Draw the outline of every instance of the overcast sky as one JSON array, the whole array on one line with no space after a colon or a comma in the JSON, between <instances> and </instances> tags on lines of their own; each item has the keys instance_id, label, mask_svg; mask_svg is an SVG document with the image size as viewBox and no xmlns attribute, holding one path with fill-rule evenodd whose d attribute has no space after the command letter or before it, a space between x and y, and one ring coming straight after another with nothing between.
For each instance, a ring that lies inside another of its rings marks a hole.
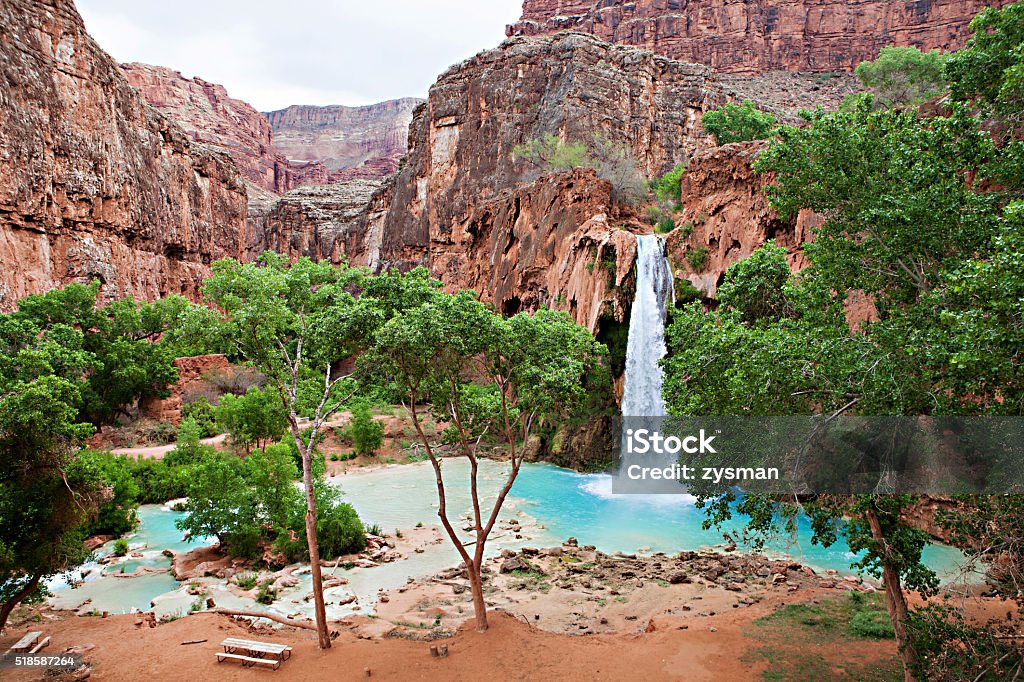
<instances>
[{"instance_id":1,"label":"overcast sky","mask_svg":"<svg viewBox=\"0 0 1024 682\"><path fill-rule=\"evenodd\" d=\"M437 76L449 66L486 49L496 47L504 37L504 26L518 19L523 0L122 0L75 0L87 28L105 50L120 62L138 61L168 67L224 85L232 96L248 102L263 112L297 104L327 105L332 104L360 105L406 96L424 97Z\"/></svg>"}]
</instances>

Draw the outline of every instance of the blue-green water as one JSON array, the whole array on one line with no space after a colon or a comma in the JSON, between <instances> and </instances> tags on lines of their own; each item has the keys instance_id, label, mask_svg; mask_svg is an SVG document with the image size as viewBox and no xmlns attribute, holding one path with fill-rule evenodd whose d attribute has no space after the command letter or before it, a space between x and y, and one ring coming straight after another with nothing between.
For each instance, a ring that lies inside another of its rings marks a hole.
<instances>
[{"instance_id":1,"label":"blue-green water","mask_svg":"<svg viewBox=\"0 0 1024 682\"><path fill-rule=\"evenodd\" d=\"M556 545L572 536L605 552L676 552L713 546L724 542L720 532L702 530L703 515L687 496L613 495L608 475L582 474L544 464L525 464L499 518L520 520L520 527L512 532L500 524L487 548L492 555L507 547ZM140 527L128 538L132 553L142 553L106 566L91 561L70 577L80 586L73 588L61 577L49 583L55 605L65 608L121 613L150 610L152 600L182 587L169 573L152 573L129 578L115 576L123 570L127 574L141 567L167 569L171 562L161 554L165 548L182 553L211 542L205 538L189 544L174 523L184 515L163 506L150 505L139 508ZM354 473L330 479L356 508L367 525L377 523L389 534L397 529L411 530L420 522L428 526L437 522L437 498L432 467L426 462ZM428 545L423 554L410 554L408 559L366 569L355 569L345 574L364 608L374 605L378 590L400 587L409 578L423 578L459 562L454 550L448 541ZM819 569L835 569L847 575L854 557L842 542L828 549L810 544L808 524L803 521L796 540L778 541L769 549ZM451 518L463 516L470 510L467 461L446 459L443 466ZM480 488L486 509L507 476L508 464L486 461L480 462ZM955 572L963 556L951 547L932 546L927 549L926 560L943 577ZM112 542L97 551L97 558L110 553ZM181 593L186 610L192 598ZM173 598L167 608L177 607Z\"/></svg>"},{"instance_id":2,"label":"blue-green water","mask_svg":"<svg viewBox=\"0 0 1024 682\"><path fill-rule=\"evenodd\" d=\"M524 466L512 493L526 501L522 509L535 517L558 537L576 536L581 544L592 544L602 551L633 552L643 547L668 553L696 549L725 542L721 532L702 530L703 512L694 506L692 498L678 495L614 495L611 491L611 477L601 474L581 474L547 465ZM812 544L809 523L805 517L800 524L796 538L786 537L769 544L768 551L788 554L799 561L819 569L832 569L848 573L855 558L843 541L827 548ZM941 574L948 575L957 569L963 558L959 551L945 546L930 546L926 551L926 562Z\"/></svg>"}]
</instances>

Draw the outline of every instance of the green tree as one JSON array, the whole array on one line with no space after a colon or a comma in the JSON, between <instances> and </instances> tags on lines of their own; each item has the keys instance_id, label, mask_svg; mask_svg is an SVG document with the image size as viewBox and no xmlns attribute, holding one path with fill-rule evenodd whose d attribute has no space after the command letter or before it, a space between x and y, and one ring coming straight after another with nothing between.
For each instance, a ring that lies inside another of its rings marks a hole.
<instances>
[{"instance_id":1,"label":"green tree","mask_svg":"<svg viewBox=\"0 0 1024 682\"><path fill-rule=\"evenodd\" d=\"M80 466L74 454L92 431L92 427L78 420L83 374L94 358L83 349L83 333L60 323L42 329L19 315L0 315L0 500L0 630L4 627L12 610L22 601L39 596L43 580L80 564L87 556L82 528L91 519L104 496L100 482L87 467Z\"/></svg>"},{"instance_id":2,"label":"green tree","mask_svg":"<svg viewBox=\"0 0 1024 682\"><path fill-rule=\"evenodd\" d=\"M365 282L366 272L303 259L290 266L282 256L267 251L255 262L243 265L230 258L214 263L213 274L203 286L204 297L223 314L216 324L222 335L233 340L237 354L268 378L267 390L275 392L286 414L292 438L301 455L306 501L305 532L312 569L313 591L320 648L330 647L316 534L317 511L313 472L313 450L325 423L355 392L349 376L334 374L334 364L352 355L367 340L374 325L380 324L381 312L369 299L356 299L348 290ZM303 441L302 413L309 417L310 441Z\"/></svg>"},{"instance_id":3,"label":"green tree","mask_svg":"<svg viewBox=\"0 0 1024 682\"><path fill-rule=\"evenodd\" d=\"M758 110L752 101L746 100L740 104L728 103L719 109L706 112L702 118L702 125L705 131L715 136L717 144L722 145L745 141L766 139L771 135L776 123L776 118L769 113Z\"/></svg>"},{"instance_id":4,"label":"green tree","mask_svg":"<svg viewBox=\"0 0 1024 682\"><path fill-rule=\"evenodd\" d=\"M352 417L347 432L353 443L358 454L373 455L382 446L384 429L383 424L375 420L372 415L368 404L360 400L352 405Z\"/></svg>"},{"instance_id":5,"label":"green tree","mask_svg":"<svg viewBox=\"0 0 1024 682\"><path fill-rule=\"evenodd\" d=\"M93 520L84 527L83 531L87 536L100 535L111 535L118 537L133 530L138 522L136 512L140 490L132 473L131 460L124 456L115 456L107 452L84 451L77 454L78 466L91 469L91 478L101 481L108 491Z\"/></svg>"},{"instance_id":6,"label":"green tree","mask_svg":"<svg viewBox=\"0 0 1024 682\"><path fill-rule=\"evenodd\" d=\"M564 171L579 167L595 167L595 161L589 154L585 144L578 142L565 142L556 135L552 134L547 134L539 138L532 139L513 148L511 156L512 160L525 162L539 170L547 172L554 171Z\"/></svg>"},{"instance_id":7,"label":"green tree","mask_svg":"<svg viewBox=\"0 0 1024 682\"><path fill-rule=\"evenodd\" d=\"M526 441L541 419L564 419L586 402L585 380L605 361L606 349L565 314L543 310L532 316L524 313L507 320L490 312L470 291L452 295L438 294L434 301L396 316L377 331L375 353L364 359L389 368L396 382L405 388L416 430L434 469L441 523L468 570L478 631L488 629L482 570L486 542L520 470L525 453L519 444ZM465 457L470 463L471 540L462 539L448 517L446 486L442 472L440 453L424 432L420 406L428 396L435 419L449 423L444 439L456 456ZM479 444L487 433L501 437L509 450L510 471L491 508L485 511L478 493ZM474 386L465 378L472 375L489 377L487 388Z\"/></svg>"},{"instance_id":8,"label":"green tree","mask_svg":"<svg viewBox=\"0 0 1024 682\"><path fill-rule=\"evenodd\" d=\"M945 55L938 50L922 52L916 47L890 47L882 47L877 60L861 62L855 70L856 75L861 84L871 90L876 96L876 102L886 108L901 105L916 105L941 94L947 90L944 74Z\"/></svg>"},{"instance_id":9,"label":"green tree","mask_svg":"<svg viewBox=\"0 0 1024 682\"><path fill-rule=\"evenodd\" d=\"M44 330L62 326L81 330L83 336L82 349L91 354L92 362L82 370L87 380L81 387L78 409L93 424L104 424L123 414L141 398L168 396L167 386L177 380L173 352L157 340L183 305L179 299L173 298L151 304L141 303L129 297L104 305L98 305L99 283L95 282L88 286L73 284L41 294L29 296L19 302L14 318L27 321Z\"/></svg>"},{"instance_id":10,"label":"green tree","mask_svg":"<svg viewBox=\"0 0 1024 682\"><path fill-rule=\"evenodd\" d=\"M288 427L288 417L277 392L271 388L263 389L251 386L244 395L238 396L228 394L221 397L219 405L215 409L217 420L230 435L234 444L245 448L248 453L254 447L265 447L269 442L277 440L284 434Z\"/></svg>"},{"instance_id":11,"label":"green tree","mask_svg":"<svg viewBox=\"0 0 1024 682\"><path fill-rule=\"evenodd\" d=\"M952 55L946 64L945 73L950 83L953 98L963 102L976 101L984 106L987 111L1020 122L1024 99L1024 5L1017 1L1001 9L991 7L981 12L969 25L974 34L963 49Z\"/></svg>"}]
</instances>

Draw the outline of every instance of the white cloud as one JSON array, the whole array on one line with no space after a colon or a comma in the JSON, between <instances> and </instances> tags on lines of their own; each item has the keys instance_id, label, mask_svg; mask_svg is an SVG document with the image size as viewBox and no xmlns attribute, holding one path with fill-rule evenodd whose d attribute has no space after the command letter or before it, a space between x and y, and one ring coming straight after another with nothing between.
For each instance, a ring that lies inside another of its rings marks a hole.
<instances>
[{"instance_id":1,"label":"white cloud","mask_svg":"<svg viewBox=\"0 0 1024 682\"><path fill-rule=\"evenodd\" d=\"M167 67L226 86L230 94L264 111L282 108L292 104L364 104L405 96L423 97L438 75L448 67L482 50L497 46L504 36L504 27L519 17L522 0L389 0L385 3L362 0L178 0L172 3L131 0L76 0L90 33L108 53L121 62L138 61Z\"/></svg>"}]
</instances>

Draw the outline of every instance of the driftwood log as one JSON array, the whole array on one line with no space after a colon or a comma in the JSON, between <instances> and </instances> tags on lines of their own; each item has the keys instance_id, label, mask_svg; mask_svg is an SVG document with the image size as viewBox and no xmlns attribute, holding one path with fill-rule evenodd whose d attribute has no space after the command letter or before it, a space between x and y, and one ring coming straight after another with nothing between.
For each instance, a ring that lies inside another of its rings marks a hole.
<instances>
[{"instance_id":1,"label":"driftwood log","mask_svg":"<svg viewBox=\"0 0 1024 682\"><path fill-rule=\"evenodd\" d=\"M291 620L287 618L273 614L261 612L223 609L222 608L214 611L216 613L229 616L238 616L256 618L263 618L277 622L285 625L312 630L317 630L316 625L312 621L304 620Z\"/></svg>"}]
</instances>

